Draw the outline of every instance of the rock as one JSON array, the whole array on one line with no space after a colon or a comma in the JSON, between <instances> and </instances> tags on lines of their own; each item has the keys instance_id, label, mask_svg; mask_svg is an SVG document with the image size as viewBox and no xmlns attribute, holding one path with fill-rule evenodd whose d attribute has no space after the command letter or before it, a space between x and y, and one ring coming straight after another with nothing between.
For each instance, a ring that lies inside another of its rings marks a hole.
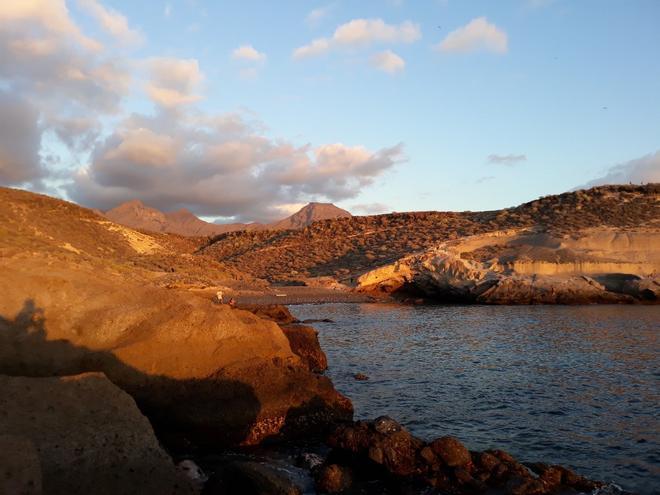
<instances>
[{"instance_id":1,"label":"rock","mask_svg":"<svg viewBox=\"0 0 660 495\"><path fill-rule=\"evenodd\" d=\"M322 467L319 472L316 478L316 488L321 493L336 493L344 491L350 488L353 482L353 476L351 470L349 468L335 464L330 464Z\"/></svg>"},{"instance_id":2,"label":"rock","mask_svg":"<svg viewBox=\"0 0 660 495\"><path fill-rule=\"evenodd\" d=\"M29 445L12 451L27 459L28 474L20 477L34 479L37 488L34 454L38 455L44 493L59 494L89 493L114 495L122 493L135 493L159 495L196 493L194 486L178 471L167 454L162 450L147 419L141 414L132 398L114 385L99 372L67 377L38 378L0 376L0 435L14 434Z\"/></svg>"},{"instance_id":3,"label":"rock","mask_svg":"<svg viewBox=\"0 0 660 495\"><path fill-rule=\"evenodd\" d=\"M387 416L380 416L373 421L373 429L379 433L383 434L387 434L402 431L402 426L398 422Z\"/></svg>"},{"instance_id":4,"label":"rock","mask_svg":"<svg viewBox=\"0 0 660 495\"><path fill-rule=\"evenodd\" d=\"M25 265L0 259L3 282L9 288L0 299L0 374L34 376L66 375L101 370L112 382L132 395L166 443L188 438L199 444L222 445L257 444L267 437L283 437L321 432L339 420L352 419L351 402L336 391L329 378L312 373L292 350L288 340L278 325L241 310L232 310L226 305L215 305L209 300L187 292L152 287L84 265L50 267L45 259L38 258Z\"/></svg>"},{"instance_id":5,"label":"rock","mask_svg":"<svg viewBox=\"0 0 660 495\"><path fill-rule=\"evenodd\" d=\"M445 436L431 442L430 446L436 455L438 455L448 466L453 467L464 466L471 463L471 457L469 452L459 440L450 436Z\"/></svg>"},{"instance_id":6,"label":"rock","mask_svg":"<svg viewBox=\"0 0 660 495\"><path fill-rule=\"evenodd\" d=\"M539 481L534 479L521 477L514 477L508 481L505 487L505 491L506 495L543 495L547 492L545 486Z\"/></svg>"},{"instance_id":7,"label":"rock","mask_svg":"<svg viewBox=\"0 0 660 495\"><path fill-rule=\"evenodd\" d=\"M270 320L282 325L286 325L299 322L291 313L287 307L282 305L274 305L240 304L239 308L250 312L258 316L263 319Z\"/></svg>"},{"instance_id":8,"label":"rock","mask_svg":"<svg viewBox=\"0 0 660 495\"><path fill-rule=\"evenodd\" d=\"M407 476L421 471L422 467L418 460L417 453L423 446L423 442L413 436L392 419L387 417L382 417L373 422L360 422L339 426L330 436L328 440L329 445L337 450L349 453L382 466L391 473L397 476Z\"/></svg>"},{"instance_id":9,"label":"rock","mask_svg":"<svg viewBox=\"0 0 660 495\"><path fill-rule=\"evenodd\" d=\"M357 373L354 375L354 379L358 381L368 381L369 379L370 378L366 375L362 373Z\"/></svg>"},{"instance_id":10,"label":"rock","mask_svg":"<svg viewBox=\"0 0 660 495\"><path fill-rule=\"evenodd\" d=\"M224 466L219 474L212 477L204 488L203 495L220 495L234 493L244 495L301 495L302 491L297 485L282 472L271 466L257 462L249 461L237 461Z\"/></svg>"},{"instance_id":11,"label":"rock","mask_svg":"<svg viewBox=\"0 0 660 495\"><path fill-rule=\"evenodd\" d=\"M0 494L29 495L42 495L42 476L38 453L33 442L25 437L2 434L0 438Z\"/></svg>"},{"instance_id":12,"label":"rock","mask_svg":"<svg viewBox=\"0 0 660 495\"><path fill-rule=\"evenodd\" d=\"M188 478L201 488L206 481L208 481L208 478L199 466L192 460L187 459L181 461L177 464L177 468Z\"/></svg>"},{"instance_id":13,"label":"rock","mask_svg":"<svg viewBox=\"0 0 660 495\"><path fill-rule=\"evenodd\" d=\"M476 462L482 470L490 474L494 469L502 461L495 456L487 452L477 453L476 458Z\"/></svg>"},{"instance_id":14,"label":"rock","mask_svg":"<svg viewBox=\"0 0 660 495\"><path fill-rule=\"evenodd\" d=\"M299 455L296 461L296 465L305 469L309 471L313 471L322 466L324 462L324 458L318 454L310 453L304 453Z\"/></svg>"},{"instance_id":15,"label":"rock","mask_svg":"<svg viewBox=\"0 0 660 495\"><path fill-rule=\"evenodd\" d=\"M312 327L301 325L283 325L282 329L289 342L292 352L297 355L310 371L318 373L325 371L328 367L327 358L320 345L318 338L318 332Z\"/></svg>"}]
</instances>

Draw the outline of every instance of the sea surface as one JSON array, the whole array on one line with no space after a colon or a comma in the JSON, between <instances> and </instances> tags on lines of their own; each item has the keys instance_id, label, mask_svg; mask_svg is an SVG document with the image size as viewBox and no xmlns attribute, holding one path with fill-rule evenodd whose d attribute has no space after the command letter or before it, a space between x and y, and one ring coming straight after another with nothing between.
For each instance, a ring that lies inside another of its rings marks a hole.
<instances>
[{"instance_id":1,"label":"sea surface","mask_svg":"<svg viewBox=\"0 0 660 495\"><path fill-rule=\"evenodd\" d=\"M334 323L315 323L321 344L329 359L329 374L338 389L353 401L357 418L393 417L419 437L430 439L449 434L458 437L471 449L503 448L522 461L541 461L569 466L587 477L613 482L628 490L647 495L660 494L660 306L431 306L417 307L377 304L292 305L291 310L299 319L332 319ZM355 381L353 374L367 374L369 381Z\"/></svg>"}]
</instances>

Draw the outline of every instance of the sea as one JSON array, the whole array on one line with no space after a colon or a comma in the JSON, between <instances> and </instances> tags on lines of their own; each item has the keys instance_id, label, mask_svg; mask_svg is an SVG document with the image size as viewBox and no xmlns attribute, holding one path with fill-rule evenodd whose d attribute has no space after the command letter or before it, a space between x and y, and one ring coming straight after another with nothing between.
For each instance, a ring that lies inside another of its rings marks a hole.
<instances>
[{"instance_id":1,"label":"sea","mask_svg":"<svg viewBox=\"0 0 660 495\"><path fill-rule=\"evenodd\" d=\"M298 319L332 319L314 324L329 362L328 374L338 390L350 398L355 406L356 419L371 419L383 415L391 416L416 435L426 440L445 435L457 436L470 450L503 449L522 461L538 461L570 467L586 477L614 483L624 489L645 495L660 494L660 306L595 305L591 306L491 306L469 305L407 306L402 305L341 303L296 305L289 307ZM368 380L355 380L358 372L367 376Z\"/></svg>"}]
</instances>

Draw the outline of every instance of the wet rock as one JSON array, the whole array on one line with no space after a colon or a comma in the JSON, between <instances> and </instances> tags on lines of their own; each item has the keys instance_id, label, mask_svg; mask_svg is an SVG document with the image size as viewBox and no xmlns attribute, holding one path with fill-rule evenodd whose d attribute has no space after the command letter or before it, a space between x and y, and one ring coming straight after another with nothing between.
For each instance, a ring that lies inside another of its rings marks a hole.
<instances>
[{"instance_id":1,"label":"wet rock","mask_svg":"<svg viewBox=\"0 0 660 495\"><path fill-rule=\"evenodd\" d=\"M223 467L221 471L210 479L204 488L203 495L221 495L234 493L244 495L301 495L302 491L295 483L282 472L271 466L257 462L247 461L243 462L233 462Z\"/></svg>"},{"instance_id":2,"label":"wet rock","mask_svg":"<svg viewBox=\"0 0 660 495\"><path fill-rule=\"evenodd\" d=\"M546 487L539 481L531 478L517 477L517 476L510 479L505 486L505 495L544 495L546 492Z\"/></svg>"},{"instance_id":3,"label":"wet rock","mask_svg":"<svg viewBox=\"0 0 660 495\"><path fill-rule=\"evenodd\" d=\"M449 467L465 466L471 463L471 457L468 450L459 440L454 437L448 436L444 436L431 442L430 446L436 455L437 454Z\"/></svg>"},{"instance_id":4,"label":"wet rock","mask_svg":"<svg viewBox=\"0 0 660 495\"><path fill-rule=\"evenodd\" d=\"M87 373L78 376L42 378L0 376L0 435L14 435L34 445L34 449L17 445L11 451L0 449L6 454L11 452L24 457L34 466L34 451L38 456L44 494L81 494L114 495L122 493L134 493L160 495L187 495L196 493L195 487L177 470L169 456L162 450L149 422L141 413L132 398L114 385L101 373ZM21 479L32 478L37 486L35 466L21 475Z\"/></svg>"},{"instance_id":5,"label":"wet rock","mask_svg":"<svg viewBox=\"0 0 660 495\"><path fill-rule=\"evenodd\" d=\"M501 460L492 454L485 452L480 453L476 453L473 457L474 462L485 472L490 473L495 469L495 467L501 463Z\"/></svg>"},{"instance_id":6,"label":"wet rock","mask_svg":"<svg viewBox=\"0 0 660 495\"><path fill-rule=\"evenodd\" d=\"M208 478L199 466L192 460L187 459L180 461L177 465L177 469L183 473L186 477L192 481L201 488L206 481L208 481Z\"/></svg>"},{"instance_id":7,"label":"wet rock","mask_svg":"<svg viewBox=\"0 0 660 495\"><path fill-rule=\"evenodd\" d=\"M373 421L373 429L379 433L383 434L387 434L397 432L403 429L401 425L397 422L391 418L387 416L380 416Z\"/></svg>"},{"instance_id":8,"label":"wet rock","mask_svg":"<svg viewBox=\"0 0 660 495\"><path fill-rule=\"evenodd\" d=\"M39 457L34 443L25 437L13 435L0 435L0 494L41 495L42 491L42 478Z\"/></svg>"},{"instance_id":9,"label":"wet rock","mask_svg":"<svg viewBox=\"0 0 660 495\"><path fill-rule=\"evenodd\" d=\"M304 324L323 323L335 323L332 319L324 318L322 319L306 319L301 322Z\"/></svg>"},{"instance_id":10,"label":"wet rock","mask_svg":"<svg viewBox=\"0 0 660 495\"><path fill-rule=\"evenodd\" d=\"M320 345L318 338L318 332L311 326L297 325L283 325L282 329L289 342L292 352L300 357L301 361L307 366L309 370L318 373L326 370L328 366L327 358Z\"/></svg>"},{"instance_id":11,"label":"wet rock","mask_svg":"<svg viewBox=\"0 0 660 495\"><path fill-rule=\"evenodd\" d=\"M357 373L354 375L354 379L358 381L365 381L369 380L369 377L366 375L362 373Z\"/></svg>"},{"instance_id":12,"label":"wet rock","mask_svg":"<svg viewBox=\"0 0 660 495\"><path fill-rule=\"evenodd\" d=\"M303 453L297 457L296 461L296 465L305 469L309 471L314 471L324 464L325 461L323 457L317 454L311 453Z\"/></svg>"},{"instance_id":13,"label":"wet rock","mask_svg":"<svg viewBox=\"0 0 660 495\"><path fill-rule=\"evenodd\" d=\"M352 470L350 468L336 464L324 465L320 470L316 478L316 488L321 493L338 493L347 490L352 486L353 480Z\"/></svg>"},{"instance_id":14,"label":"wet rock","mask_svg":"<svg viewBox=\"0 0 660 495\"><path fill-rule=\"evenodd\" d=\"M422 469L418 463L417 453L423 445L422 441L414 437L391 418L382 417L372 423L358 422L351 425L343 425L337 428L328 440L329 445L336 449L345 451L359 456L374 463L382 466L391 473L398 476L407 476L418 472Z\"/></svg>"}]
</instances>

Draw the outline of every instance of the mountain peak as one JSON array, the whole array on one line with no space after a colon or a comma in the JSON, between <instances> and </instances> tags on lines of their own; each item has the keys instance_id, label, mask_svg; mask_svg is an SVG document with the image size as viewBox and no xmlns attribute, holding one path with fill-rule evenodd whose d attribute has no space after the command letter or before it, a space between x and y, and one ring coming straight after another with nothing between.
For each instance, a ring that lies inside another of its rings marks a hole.
<instances>
[{"instance_id":1,"label":"mountain peak","mask_svg":"<svg viewBox=\"0 0 660 495\"><path fill-rule=\"evenodd\" d=\"M271 229L276 230L301 229L311 224L316 221L330 219L348 217L352 216L349 212L338 207L331 203L310 202L294 214L270 226Z\"/></svg>"}]
</instances>

